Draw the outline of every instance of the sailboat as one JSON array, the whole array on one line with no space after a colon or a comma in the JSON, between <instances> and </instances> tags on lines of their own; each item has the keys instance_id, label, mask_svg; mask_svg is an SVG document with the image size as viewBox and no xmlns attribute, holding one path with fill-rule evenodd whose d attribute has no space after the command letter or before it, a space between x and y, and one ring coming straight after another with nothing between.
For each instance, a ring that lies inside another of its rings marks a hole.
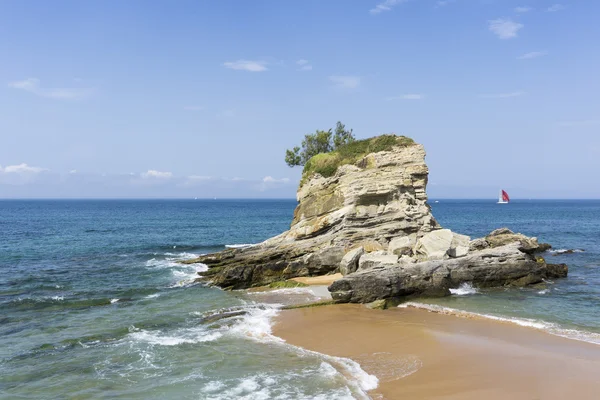
<instances>
[{"instance_id":1,"label":"sailboat","mask_svg":"<svg viewBox=\"0 0 600 400\"><path fill-rule=\"evenodd\" d=\"M501 189L499 193L498 204L508 204L510 200L509 196L507 192Z\"/></svg>"}]
</instances>

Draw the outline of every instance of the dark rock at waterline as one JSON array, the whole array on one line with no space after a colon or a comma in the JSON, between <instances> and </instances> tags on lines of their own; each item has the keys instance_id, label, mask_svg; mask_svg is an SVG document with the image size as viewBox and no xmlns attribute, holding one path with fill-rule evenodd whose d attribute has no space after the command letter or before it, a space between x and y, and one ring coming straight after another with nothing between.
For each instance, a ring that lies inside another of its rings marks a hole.
<instances>
[{"instance_id":1,"label":"dark rock at waterline","mask_svg":"<svg viewBox=\"0 0 600 400\"><path fill-rule=\"evenodd\" d=\"M568 273L568 266L565 264L548 264L546 265L547 271L547 277L550 278L562 278L567 277Z\"/></svg>"},{"instance_id":2,"label":"dark rock at waterline","mask_svg":"<svg viewBox=\"0 0 600 400\"><path fill-rule=\"evenodd\" d=\"M382 267L375 267L348 275L332 284L329 288L334 300L338 302L369 303L377 300L413 296L443 296L449 294L449 289L458 287L461 283L468 282L478 287L509 286L522 286L539 283L544 279L566 273L565 269L561 266L548 267L546 263L520 250L520 243L513 243L476 252L461 258L429 261L412 264L400 264Z\"/></svg>"}]
</instances>

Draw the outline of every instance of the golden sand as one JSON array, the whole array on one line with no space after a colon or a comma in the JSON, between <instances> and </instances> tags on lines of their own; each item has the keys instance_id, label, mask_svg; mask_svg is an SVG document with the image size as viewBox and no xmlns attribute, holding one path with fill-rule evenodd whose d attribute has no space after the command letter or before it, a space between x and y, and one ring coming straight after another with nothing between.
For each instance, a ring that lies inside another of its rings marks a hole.
<instances>
[{"instance_id":1,"label":"golden sand","mask_svg":"<svg viewBox=\"0 0 600 400\"><path fill-rule=\"evenodd\" d=\"M329 275L325 275L310 277L300 277L289 279L291 280L305 284L310 285L323 285L327 286L331 285L335 281L340 279L344 276L340 273Z\"/></svg>"},{"instance_id":2,"label":"golden sand","mask_svg":"<svg viewBox=\"0 0 600 400\"><path fill-rule=\"evenodd\" d=\"M458 400L555 399L600 399L600 346L554 336L539 330L486 320L458 318L451 315L436 314L416 309L396 308L384 311L367 309L363 306L346 304L282 311L274 326L274 334L295 345L326 354L350 358L360 363L365 371L379 377L379 387L368 394L374 399L454 399Z\"/></svg>"}]
</instances>

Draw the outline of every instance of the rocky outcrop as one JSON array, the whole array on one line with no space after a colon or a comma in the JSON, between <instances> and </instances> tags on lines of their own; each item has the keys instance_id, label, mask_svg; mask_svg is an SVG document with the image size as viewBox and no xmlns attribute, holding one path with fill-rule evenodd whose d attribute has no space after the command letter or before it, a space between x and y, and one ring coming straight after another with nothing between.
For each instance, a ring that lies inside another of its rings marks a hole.
<instances>
[{"instance_id":1,"label":"rocky outcrop","mask_svg":"<svg viewBox=\"0 0 600 400\"><path fill-rule=\"evenodd\" d=\"M296 277L320 275L341 272L343 278L333 283L329 288L335 301L368 303L419 295L428 296L449 295L449 290L467 282L479 287L498 286L520 286L538 283L545 279L566 276L568 269L565 265L552 265L534 254L551 248L546 244L540 244L537 240L504 228L496 230L483 238L475 239L441 228L430 212L425 191L428 174L423 147L400 136L391 148L353 158L355 163L340 166L328 177L313 173L304 175L297 196L298 202L290 229L280 235L248 248L228 250L189 261L205 263L210 268L200 274L199 280L230 289L240 289L264 285Z\"/></svg>"},{"instance_id":2,"label":"rocky outcrop","mask_svg":"<svg viewBox=\"0 0 600 400\"><path fill-rule=\"evenodd\" d=\"M449 289L458 287L462 283L470 283L478 287L509 286L523 286L542 282L544 279L566 275L566 266L549 265L533 256L521 251L519 243L515 242L510 244L475 252L462 258L451 258L426 261L413 264L380 265L348 275L332 284L329 288L334 300L341 302L367 303L379 300L419 295L434 296L450 295Z\"/></svg>"},{"instance_id":3,"label":"rocky outcrop","mask_svg":"<svg viewBox=\"0 0 600 400\"><path fill-rule=\"evenodd\" d=\"M205 263L209 268L199 279L226 288L237 289L263 285L272 282L299 276L309 276L336 272L345 253L360 246L368 253L387 250L392 239L408 236L413 243L427 233L440 228L430 212L425 191L428 174L423 146L411 142L407 145L404 137L397 137L398 144L385 151L366 154L353 164L340 166L332 176L326 177L316 174L305 177L297 193L298 204L289 230L258 245L242 249L232 249L198 258L189 262Z\"/></svg>"}]
</instances>

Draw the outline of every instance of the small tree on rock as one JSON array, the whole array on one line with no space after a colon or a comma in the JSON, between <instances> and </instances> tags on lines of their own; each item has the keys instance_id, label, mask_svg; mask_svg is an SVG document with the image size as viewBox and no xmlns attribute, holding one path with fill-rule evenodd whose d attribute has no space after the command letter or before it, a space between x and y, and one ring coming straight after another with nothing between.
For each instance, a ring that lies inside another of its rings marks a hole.
<instances>
[{"instance_id":1,"label":"small tree on rock","mask_svg":"<svg viewBox=\"0 0 600 400\"><path fill-rule=\"evenodd\" d=\"M310 158L321 153L328 153L337 149L342 146L355 140L352 131L345 130L345 125L339 122L336 125L335 133L330 129L326 131L322 130L318 130L313 134L307 134L302 142L301 147L297 146L292 149L286 150L285 159L286 164L291 167L305 165Z\"/></svg>"}]
</instances>

